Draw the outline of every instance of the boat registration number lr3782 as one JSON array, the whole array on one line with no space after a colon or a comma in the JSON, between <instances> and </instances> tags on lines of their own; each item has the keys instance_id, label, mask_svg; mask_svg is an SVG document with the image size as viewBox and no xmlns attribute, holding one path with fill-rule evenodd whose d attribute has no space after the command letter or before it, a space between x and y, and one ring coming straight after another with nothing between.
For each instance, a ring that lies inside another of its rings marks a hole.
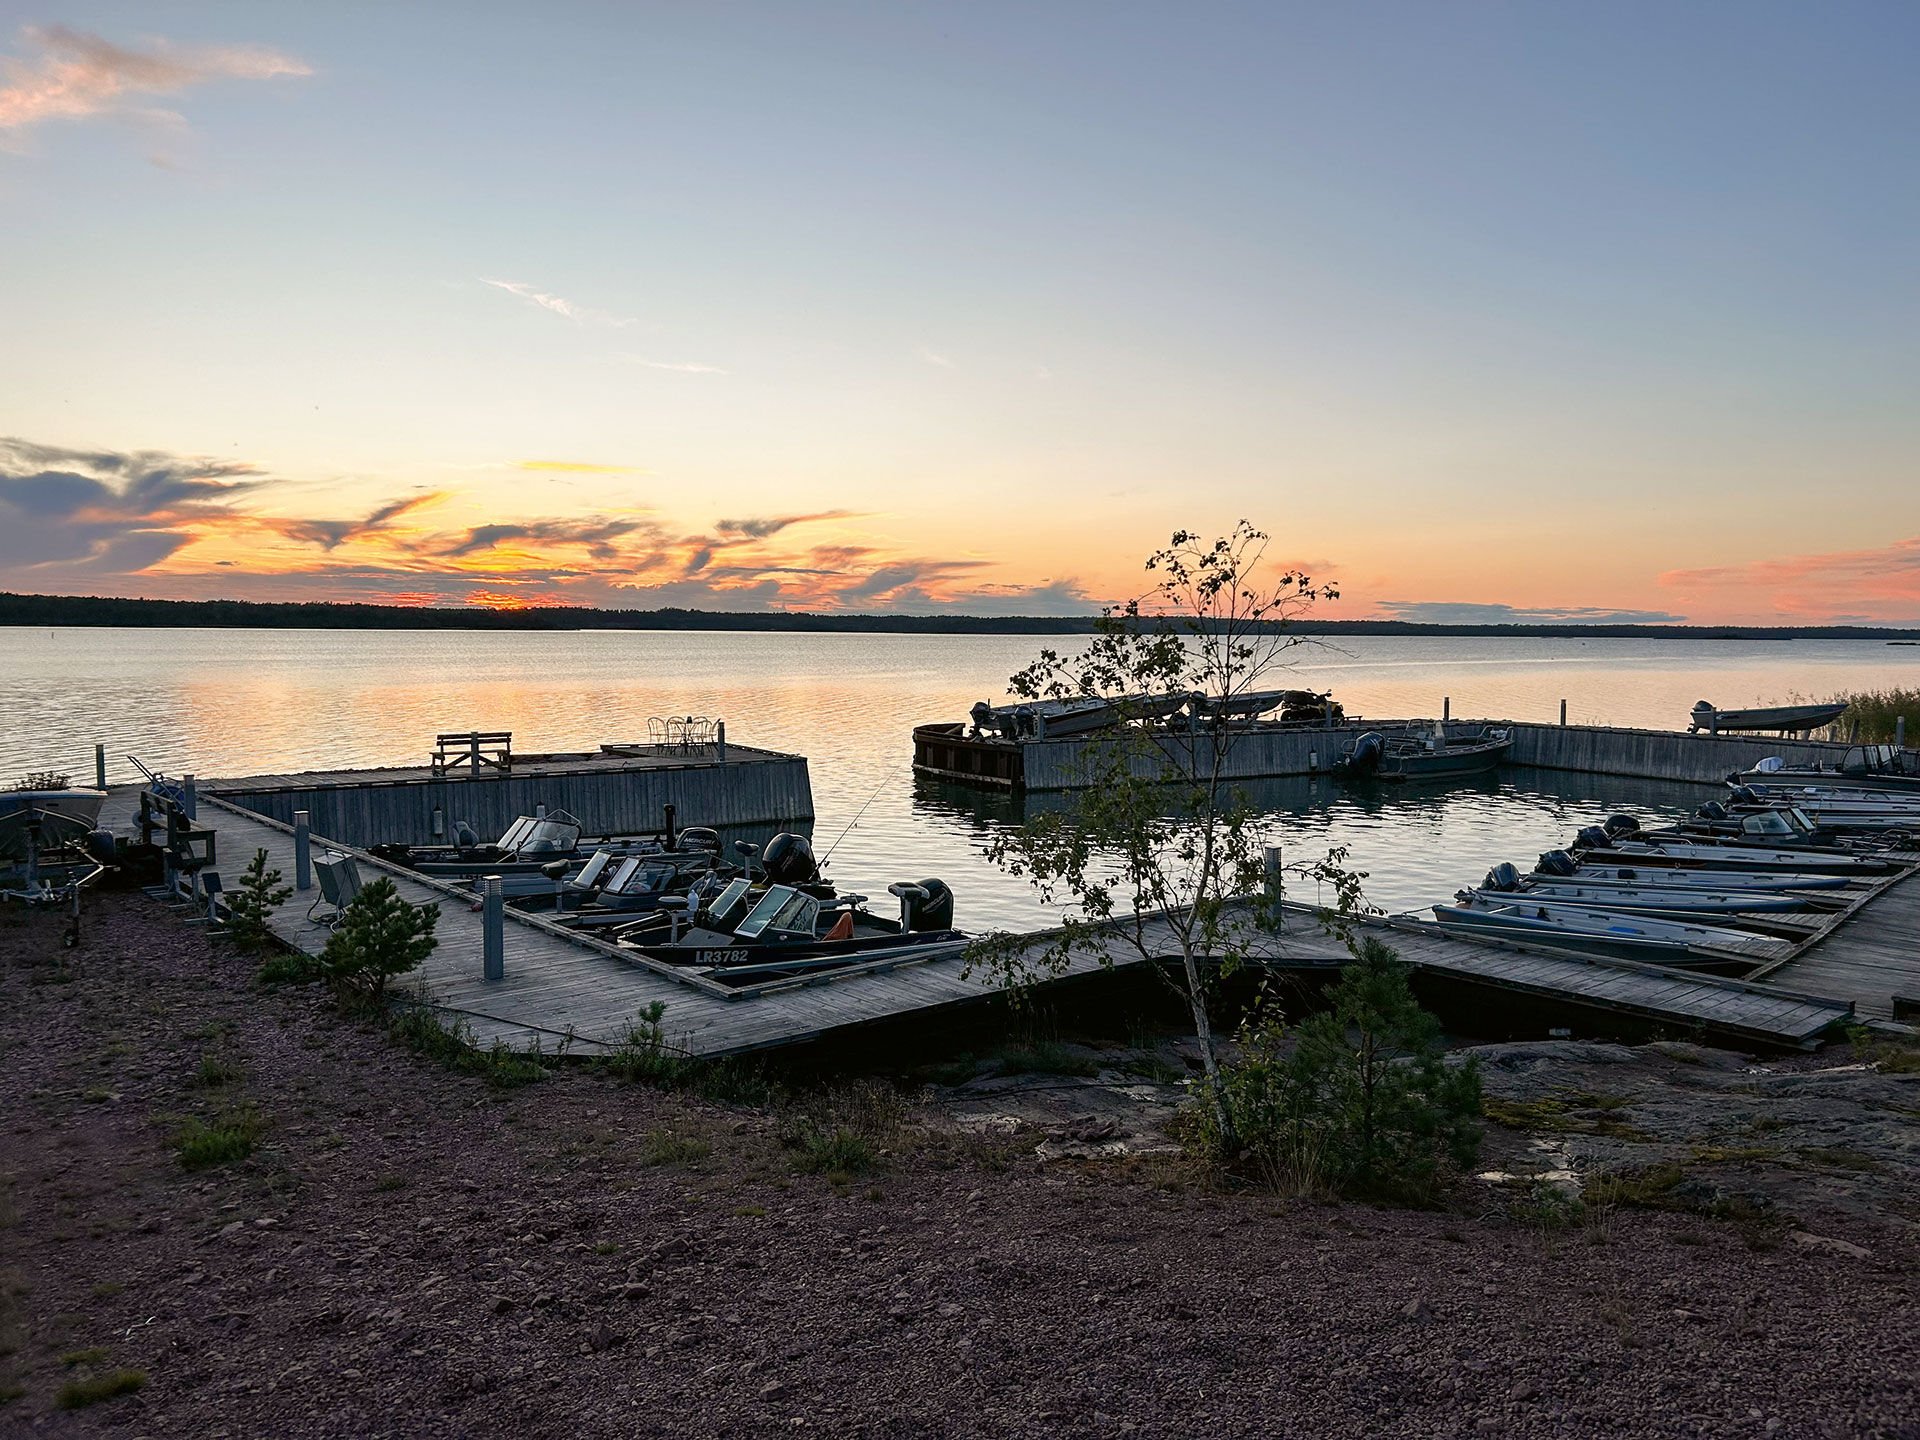
<instances>
[{"instance_id":1,"label":"boat registration number lr3782","mask_svg":"<svg viewBox=\"0 0 1920 1440\"><path fill-rule=\"evenodd\" d=\"M698 965L721 966L742 962L752 958L753 951L743 948L736 947L724 949L699 950L695 954L694 963Z\"/></svg>"}]
</instances>

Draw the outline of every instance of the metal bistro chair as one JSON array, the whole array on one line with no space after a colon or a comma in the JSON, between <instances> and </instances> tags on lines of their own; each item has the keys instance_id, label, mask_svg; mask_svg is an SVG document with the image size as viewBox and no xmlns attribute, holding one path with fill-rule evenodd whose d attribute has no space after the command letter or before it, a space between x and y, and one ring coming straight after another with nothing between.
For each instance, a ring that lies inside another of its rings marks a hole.
<instances>
[{"instance_id":1,"label":"metal bistro chair","mask_svg":"<svg viewBox=\"0 0 1920 1440\"><path fill-rule=\"evenodd\" d=\"M320 894L307 911L307 919L328 929L337 924L343 916L347 905L360 893L361 881L354 857L330 853L315 860L313 867ZM315 914L323 905L331 908L325 913Z\"/></svg>"}]
</instances>

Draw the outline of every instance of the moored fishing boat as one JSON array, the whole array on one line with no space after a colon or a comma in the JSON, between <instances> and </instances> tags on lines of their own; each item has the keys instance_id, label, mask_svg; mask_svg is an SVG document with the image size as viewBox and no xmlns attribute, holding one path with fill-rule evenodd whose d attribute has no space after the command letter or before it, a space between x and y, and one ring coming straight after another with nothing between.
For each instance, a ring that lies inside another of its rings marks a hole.
<instances>
[{"instance_id":1,"label":"moored fishing boat","mask_svg":"<svg viewBox=\"0 0 1920 1440\"><path fill-rule=\"evenodd\" d=\"M1728 875L1708 869L1606 862L1597 856L1577 859L1569 851L1545 851L1535 869L1534 874L1575 879L1586 885L1618 885L1716 889L1726 888L1730 882ZM1823 875L1789 871L1741 871L1736 878L1742 890L1840 890L1855 882L1845 875Z\"/></svg>"},{"instance_id":2,"label":"moored fishing boat","mask_svg":"<svg viewBox=\"0 0 1920 1440\"><path fill-rule=\"evenodd\" d=\"M1446 929L1524 939L1687 968L1741 968L1793 954L1790 943L1728 926L1621 911L1529 900L1475 898L1453 906L1433 905L1436 920Z\"/></svg>"},{"instance_id":3,"label":"moored fishing boat","mask_svg":"<svg viewBox=\"0 0 1920 1440\"><path fill-rule=\"evenodd\" d=\"M1692 709L1689 731L1716 733L1731 732L1804 733L1834 722L1848 707L1848 701L1838 701L1775 707L1723 710L1702 699Z\"/></svg>"},{"instance_id":4,"label":"moored fishing boat","mask_svg":"<svg viewBox=\"0 0 1920 1440\"><path fill-rule=\"evenodd\" d=\"M1849 746L1836 766L1789 765L1779 757L1767 757L1749 769L1728 776L1730 785L1765 786L1787 785L1845 787L1852 790L1920 796L1920 761L1916 761L1912 753L1891 744Z\"/></svg>"},{"instance_id":5,"label":"moored fishing boat","mask_svg":"<svg viewBox=\"0 0 1920 1440\"><path fill-rule=\"evenodd\" d=\"M1652 886L1598 883L1541 875L1523 876L1511 865L1500 865L1491 870L1481 886L1458 892L1462 898L1477 897L1493 900L1535 899L1598 909L1618 909L1665 915L1751 914L1796 912L1818 903L1815 891L1741 890L1735 882L1724 888Z\"/></svg>"},{"instance_id":6,"label":"moored fishing boat","mask_svg":"<svg viewBox=\"0 0 1920 1440\"><path fill-rule=\"evenodd\" d=\"M1370 730L1346 745L1334 767L1335 775L1352 780L1412 781L1453 778L1495 770L1511 750L1511 737L1507 729L1482 725L1455 727L1438 721L1428 732L1389 735Z\"/></svg>"},{"instance_id":7,"label":"moored fishing boat","mask_svg":"<svg viewBox=\"0 0 1920 1440\"><path fill-rule=\"evenodd\" d=\"M769 885L755 900L747 880L735 879L706 905L666 902L656 914L614 931L615 943L650 960L698 971L721 983L741 985L883 960L905 963L958 954L968 944L969 936L952 928L953 892L937 878L887 888L901 902L898 921L866 911L866 896L854 894L825 898L791 885Z\"/></svg>"}]
</instances>

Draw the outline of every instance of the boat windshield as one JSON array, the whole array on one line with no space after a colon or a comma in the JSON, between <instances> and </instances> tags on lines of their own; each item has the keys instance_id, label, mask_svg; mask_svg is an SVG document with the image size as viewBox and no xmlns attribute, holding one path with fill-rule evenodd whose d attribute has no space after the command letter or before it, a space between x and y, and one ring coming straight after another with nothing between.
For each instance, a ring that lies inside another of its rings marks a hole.
<instances>
[{"instance_id":1,"label":"boat windshield","mask_svg":"<svg viewBox=\"0 0 1920 1440\"><path fill-rule=\"evenodd\" d=\"M714 923L723 926L731 922L739 911L751 887L751 882L743 878L735 878L729 882L708 907L710 916Z\"/></svg>"},{"instance_id":2,"label":"boat windshield","mask_svg":"<svg viewBox=\"0 0 1920 1440\"><path fill-rule=\"evenodd\" d=\"M573 883L580 888L591 888L611 863L611 854L605 850L597 850L575 878Z\"/></svg>"},{"instance_id":3,"label":"boat windshield","mask_svg":"<svg viewBox=\"0 0 1920 1440\"><path fill-rule=\"evenodd\" d=\"M605 888L606 892L613 894L625 893L629 884L642 862L636 858L627 858L620 863Z\"/></svg>"},{"instance_id":4,"label":"boat windshield","mask_svg":"<svg viewBox=\"0 0 1920 1440\"><path fill-rule=\"evenodd\" d=\"M787 886L772 886L735 930L738 937L750 939L766 936L803 934L808 938L813 938L819 905L818 900Z\"/></svg>"},{"instance_id":5,"label":"boat windshield","mask_svg":"<svg viewBox=\"0 0 1920 1440\"><path fill-rule=\"evenodd\" d=\"M1743 832L1750 835L1783 836L1795 833L1795 828L1784 813L1769 811L1745 817L1742 826Z\"/></svg>"},{"instance_id":6,"label":"boat windshield","mask_svg":"<svg viewBox=\"0 0 1920 1440\"><path fill-rule=\"evenodd\" d=\"M507 853L516 852L531 833L536 822L532 817L523 816L516 819L500 837L496 844L498 849Z\"/></svg>"},{"instance_id":7,"label":"boat windshield","mask_svg":"<svg viewBox=\"0 0 1920 1440\"><path fill-rule=\"evenodd\" d=\"M516 848L518 853L532 855L569 853L576 847L580 833L580 826L548 818L531 821L529 830Z\"/></svg>"}]
</instances>

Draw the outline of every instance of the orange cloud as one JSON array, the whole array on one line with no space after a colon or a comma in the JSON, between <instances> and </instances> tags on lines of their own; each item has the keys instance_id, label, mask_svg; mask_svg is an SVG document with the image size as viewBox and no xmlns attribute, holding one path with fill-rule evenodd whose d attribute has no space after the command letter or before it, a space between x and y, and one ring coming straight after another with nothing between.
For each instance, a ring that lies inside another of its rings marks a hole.
<instances>
[{"instance_id":1,"label":"orange cloud","mask_svg":"<svg viewBox=\"0 0 1920 1440\"><path fill-rule=\"evenodd\" d=\"M1676 570L1659 575L1660 585L1681 592L1700 590L1749 592L1753 608L1769 607L1780 614L1850 620L1884 619L1890 612L1888 605L1909 607L1908 618L1920 610L1920 535L1879 547L1776 557L1736 565Z\"/></svg>"},{"instance_id":2,"label":"orange cloud","mask_svg":"<svg viewBox=\"0 0 1920 1440\"><path fill-rule=\"evenodd\" d=\"M259 79L313 74L304 62L265 47L239 45L181 48L156 40L147 52L117 46L97 36L57 26L25 27L21 38L41 52L36 59L0 58L0 131L19 131L53 120L73 120L130 110L137 96L177 95L190 88L220 78ZM170 111L145 112L176 123L181 119Z\"/></svg>"}]
</instances>

